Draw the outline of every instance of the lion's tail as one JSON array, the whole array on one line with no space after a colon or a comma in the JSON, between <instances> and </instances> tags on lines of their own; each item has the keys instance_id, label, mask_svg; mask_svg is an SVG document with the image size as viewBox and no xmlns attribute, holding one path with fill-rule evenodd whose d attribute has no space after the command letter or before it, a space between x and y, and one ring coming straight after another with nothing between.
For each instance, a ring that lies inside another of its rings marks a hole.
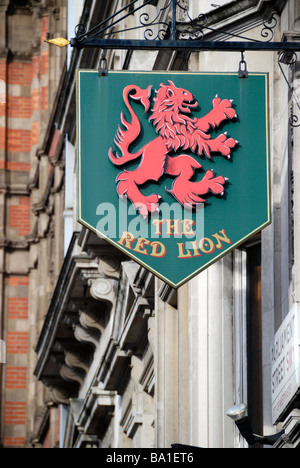
<instances>
[{"instance_id":1,"label":"lion's tail","mask_svg":"<svg viewBox=\"0 0 300 468\"><path fill-rule=\"evenodd\" d=\"M144 90L137 86L133 85L129 85L124 89L123 96L124 101L131 115L131 123L125 119L123 112L121 112L121 122L125 129L123 129L119 126L116 134L115 143L121 152L121 155L114 155L112 146L109 151L109 157L113 164L119 166L136 159L142 155L143 149L134 154L129 152L129 146L139 137L141 130L141 124L129 101L129 97L134 100L139 101L143 104L146 113L149 109L150 105L151 85Z\"/></svg>"}]
</instances>

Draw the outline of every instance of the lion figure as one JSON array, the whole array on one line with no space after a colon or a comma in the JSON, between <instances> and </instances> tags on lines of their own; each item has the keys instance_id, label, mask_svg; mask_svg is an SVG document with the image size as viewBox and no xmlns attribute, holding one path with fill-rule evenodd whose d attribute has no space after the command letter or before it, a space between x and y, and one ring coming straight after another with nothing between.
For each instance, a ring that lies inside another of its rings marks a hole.
<instances>
[{"instance_id":1,"label":"lion figure","mask_svg":"<svg viewBox=\"0 0 300 468\"><path fill-rule=\"evenodd\" d=\"M181 88L177 88L171 80L167 85L161 84L155 98L150 120L154 125L158 136L134 154L129 151L130 145L140 136L141 126L139 119L131 106L130 99L137 101L143 105L146 114L149 110L152 86L142 89L135 85L128 85L123 92L123 99L131 117L131 122L127 121L121 111L121 124L117 131L115 142L121 153L115 155L111 147L109 151L109 158L114 165L121 166L140 157L140 164L137 169L131 171L123 170L116 179L118 195L122 198L126 196L145 219L151 213L159 211L160 195L154 194L147 196L140 191L140 187L147 182L152 181L157 182L164 174L175 178L172 188L169 192L182 206L191 208L206 201L202 196L210 194L224 196L224 186L228 180L222 176L215 177L213 170L206 171L202 180L198 181L191 180L195 172L202 169L202 165L192 157L186 154L174 155L180 148L184 151L189 149L194 153L212 159L212 153L219 153L230 160L232 150L238 143L234 138L227 138L227 134L223 133L213 139L208 132L218 126L227 119L233 119L237 117L236 112L232 105L232 100L221 100L217 95L212 102L213 108L206 116L199 118L191 116L192 109L198 108L198 103L190 92Z\"/></svg>"}]
</instances>

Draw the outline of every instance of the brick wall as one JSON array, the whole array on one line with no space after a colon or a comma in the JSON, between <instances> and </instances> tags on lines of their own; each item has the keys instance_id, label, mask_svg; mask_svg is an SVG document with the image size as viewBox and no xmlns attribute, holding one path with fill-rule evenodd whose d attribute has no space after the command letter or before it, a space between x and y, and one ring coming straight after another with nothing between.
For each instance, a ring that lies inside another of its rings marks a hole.
<instances>
[{"instance_id":1,"label":"brick wall","mask_svg":"<svg viewBox=\"0 0 300 468\"><path fill-rule=\"evenodd\" d=\"M40 142L40 121L41 113L48 111L49 105L49 91L48 86L49 64L49 53L48 46L45 46L42 38L47 36L48 28L48 18L43 18L41 22L41 51L33 55L30 61L22 61L14 59L9 63L0 59L0 79L5 83L6 93L3 104L0 99L0 169L16 172L27 172L29 177L31 156L37 148ZM24 162L24 154L28 155ZM8 117L1 120L1 116Z\"/></svg>"},{"instance_id":2,"label":"brick wall","mask_svg":"<svg viewBox=\"0 0 300 468\"><path fill-rule=\"evenodd\" d=\"M26 421L26 402L12 402L6 401L5 403L4 420L5 425L24 425Z\"/></svg>"},{"instance_id":3,"label":"brick wall","mask_svg":"<svg viewBox=\"0 0 300 468\"><path fill-rule=\"evenodd\" d=\"M23 447L25 443L26 413L27 406L26 402L27 394L27 375L28 353L28 336L29 278L26 276L12 276L7 277L5 284L6 298L7 322L6 347L5 383L4 422L4 438L3 442L5 447ZM29 205L27 199L25 204Z\"/></svg>"},{"instance_id":4,"label":"brick wall","mask_svg":"<svg viewBox=\"0 0 300 468\"><path fill-rule=\"evenodd\" d=\"M8 448L13 447L24 447L25 443L25 437L4 437L4 442L3 440L4 446L4 447Z\"/></svg>"},{"instance_id":5,"label":"brick wall","mask_svg":"<svg viewBox=\"0 0 300 468\"><path fill-rule=\"evenodd\" d=\"M9 207L9 228L11 228L10 232L13 236L15 234L20 237L27 236L30 232L30 217L31 213L30 204L30 197L20 197L14 199L12 203ZM20 171L23 164L19 163L15 163L15 167L20 167ZM28 165L28 166L30 170L30 165Z\"/></svg>"},{"instance_id":6,"label":"brick wall","mask_svg":"<svg viewBox=\"0 0 300 468\"><path fill-rule=\"evenodd\" d=\"M19 367L7 366L6 369L6 389L26 389L27 381L27 367Z\"/></svg>"},{"instance_id":7,"label":"brick wall","mask_svg":"<svg viewBox=\"0 0 300 468\"><path fill-rule=\"evenodd\" d=\"M12 354L26 354L28 350L28 336L27 325L29 301L28 296L29 278L21 276L16 277L12 276L7 278L7 284L6 288L7 294L7 304L6 308L7 310L8 328L6 344L7 355Z\"/></svg>"},{"instance_id":8,"label":"brick wall","mask_svg":"<svg viewBox=\"0 0 300 468\"><path fill-rule=\"evenodd\" d=\"M5 225L4 232L8 241L23 243L25 237L31 233L31 210L30 193L26 194L31 173L32 162L37 163L36 152L43 142L43 136L40 132L45 132L49 106L49 46L43 41L47 38L49 27L48 17L41 17L39 26L40 30L32 30L32 40L28 41L27 28L23 29L30 48L35 43L36 34L40 34L40 48L35 47L24 54L17 50L9 56L8 60L0 58L0 176L2 181L11 185L4 198L6 204L4 209ZM19 249L14 261L14 250L10 247L9 256L10 273L4 276L4 307L6 335L2 337L6 343L6 365L2 367L5 378L0 396L3 410L0 425L3 429L2 438L4 447L23 447L26 442L26 421L28 394L29 326L28 320L29 312L29 278L20 272L28 270L22 263ZM7 38L13 37L14 30L6 31ZM33 29L37 27L37 15L32 22ZM17 35L22 34L22 24L19 24ZM9 26L0 23L0 28ZM25 23L28 25L28 15Z\"/></svg>"},{"instance_id":9,"label":"brick wall","mask_svg":"<svg viewBox=\"0 0 300 468\"><path fill-rule=\"evenodd\" d=\"M7 356L10 355L18 354L19 355L24 354L26 355L28 351L28 332L10 331L8 331L7 334L6 346L6 350Z\"/></svg>"},{"instance_id":10,"label":"brick wall","mask_svg":"<svg viewBox=\"0 0 300 468\"><path fill-rule=\"evenodd\" d=\"M8 305L7 309L8 313L8 319L28 319L28 297L22 297L18 298L12 297L14 298L8 298Z\"/></svg>"}]
</instances>

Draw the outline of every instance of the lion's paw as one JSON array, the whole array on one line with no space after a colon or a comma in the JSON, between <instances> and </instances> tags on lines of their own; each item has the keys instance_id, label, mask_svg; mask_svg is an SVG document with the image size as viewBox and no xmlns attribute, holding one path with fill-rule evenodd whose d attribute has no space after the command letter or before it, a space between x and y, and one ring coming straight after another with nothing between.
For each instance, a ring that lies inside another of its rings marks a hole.
<instances>
[{"instance_id":1,"label":"lion's paw","mask_svg":"<svg viewBox=\"0 0 300 468\"><path fill-rule=\"evenodd\" d=\"M236 140L232 138L227 138L227 133L224 133L215 139L215 143L217 151L221 153L222 155L228 157L226 158L230 159L231 150L236 147L236 146L239 142Z\"/></svg>"},{"instance_id":2,"label":"lion's paw","mask_svg":"<svg viewBox=\"0 0 300 468\"><path fill-rule=\"evenodd\" d=\"M205 174L202 180L193 182L189 180L184 180L180 177L174 182L172 190L169 192L184 206L192 207L206 201L202 196L211 193L218 195L223 196L225 191L224 186L228 180L222 176L215 177L213 170L208 170Z\"/></svg>"},{"instance_id":3,"label":"lion's paw","mask_svg":"<svg viewBox=\"0 0 300 468\"><path fill-rule=\"evenodd\" d=\"M229 179L222 177L224 176L219 176L215 177L212 169L211 171L207 171L203 180L203 181L207 183L208 191L210 191L215 195L219 195L223 196L224 194L224 186L228 180Z\"/></svg>"},{"instance_id":4,"label":"lion's paw","mask_svg":"<svg viewBox=\"0 0 300 468\"><path fill-rule=\"evenodd\" d=\"M220 120L231 119L238 117L235 110L232 106L233 101L228 99L222 100L217 95L213 101L213 106L214 110L220 114Z\"/></svg>"}]
</instances>

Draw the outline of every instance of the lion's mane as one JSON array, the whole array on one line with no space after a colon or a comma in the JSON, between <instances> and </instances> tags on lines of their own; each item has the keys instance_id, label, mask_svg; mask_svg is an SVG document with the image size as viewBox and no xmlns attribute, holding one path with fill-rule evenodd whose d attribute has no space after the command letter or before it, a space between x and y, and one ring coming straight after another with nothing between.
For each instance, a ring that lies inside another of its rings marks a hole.
<instances>
[{"instance_id":1,"label":"lion's mane","mask_svg":"<svg viewBox=\"0 0 300 468\"><path fill-rule=\"evenodd\" d=\"M181 113L180 108L182 101L176 92L177 88L173 84L167 85L161 84L159 90L156 92L157 96L154 100L154 106L152 110L153 115L149 119L156 127L157 133L162 136L168 149L177 151L179 148L196 150L197 145L197 141L194 134L199 132L195 125L197 118L191 118Z\"/></svg>"}]
</instances>

